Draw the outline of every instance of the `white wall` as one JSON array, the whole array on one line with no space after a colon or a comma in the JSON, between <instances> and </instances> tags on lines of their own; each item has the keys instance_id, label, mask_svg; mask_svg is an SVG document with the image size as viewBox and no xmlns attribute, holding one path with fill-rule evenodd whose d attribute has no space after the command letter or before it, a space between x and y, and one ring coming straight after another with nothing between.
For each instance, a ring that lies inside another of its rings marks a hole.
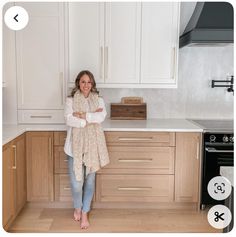
<instances>
[{"instance_id":1,"label":"white wall","mask_svg":"<svg viewBox=\"0 0 236 237\"><path fill-rule=\"evenodd\" d=\"M110 114L110 103L115 103L120 102L121 97L126 96L141 96L147 104L148 118L194 118L233 119L233 94L226 91L226 88L211 88L211 80L214 79L218 80L222 79L226 79L226 75L230 75L233 74L233 46L231 45L225 47L185 47L180 49L179 62L179 74L178 89L99 89L101 96L102 94L107 105L107 109Z\"/></svg>"},{"instance_id":2,"label":"white wall","mask_svg":"<svg viewBox=\"0 0 236 237\"><path fill-rule=\"evenodd\" d=\"M6 124L16 124L17 122L17 105L16 74L16 69L15 46L15 32L6 27L6 26L3 22L2 27L3 25L3 52L3 81L5 81L6 85L2 90L2 122ZM10 7L14 5L13 3L8 3L4 5L3 13L4 12Z\"/></svg>"}]
</instances>

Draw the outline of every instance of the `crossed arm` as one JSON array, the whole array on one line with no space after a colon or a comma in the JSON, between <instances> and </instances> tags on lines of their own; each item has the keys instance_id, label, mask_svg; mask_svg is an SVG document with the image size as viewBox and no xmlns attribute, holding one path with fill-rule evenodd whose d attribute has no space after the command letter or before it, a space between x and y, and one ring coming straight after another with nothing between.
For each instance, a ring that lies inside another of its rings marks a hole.
<instances>
[{"instance_id":1,"label":"crossed arm","mask_svg":"<svg viewBox=\"0 0 236 237\"><path fill-rule=\"evenodd\" d=\"M86 119L86 112L73 112L73 116L81 119ZM94 112L102 112L103 110L103 108L99 108Z\"/></svg>"},{"instance_id":2,"label":"crossed arm","mask_svg":"<svg viewBox=\"0 0 236 237\"><path fill-rule=\"evenodd\" d=\"M103 99L100 99L99 102L99 107L96 111L92 113L90 112L86 113L80 112L74 112L73 109L73 103L72 98L67 98L65 106L64 116L65 116L66 125L70 126L71 127L82 127L86 126L87 123L102 123L104 120L107 114L105 106Z\"/></svg>"}]
</instances>

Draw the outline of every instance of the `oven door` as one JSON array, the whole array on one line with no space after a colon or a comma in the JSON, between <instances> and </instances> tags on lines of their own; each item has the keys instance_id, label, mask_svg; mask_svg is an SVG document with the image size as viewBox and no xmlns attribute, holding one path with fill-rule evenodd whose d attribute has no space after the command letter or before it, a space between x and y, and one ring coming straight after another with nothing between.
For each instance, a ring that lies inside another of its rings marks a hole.
<instances>
[{"instance_id":1,"label":"oven door","mask_svg":"<svg viewBox=\"0 0 236 237\"><path fill-rule=\"evenodd\" d=\"M202 188L201 203L202 205L211 204L213 205L223 203L222 201L218 201L211 198L208 193L207 188L207 186L209 182L213 177L221 175L220 174L220 166L234 166L234 155L233 144L215 143L214 144L210 143L205 143L203 162L202 184Z\"/></svg>"},{"instance_id":2,"label":"oven door","mask_svg":"<svg viewBox=\"0 0 236 237\"><path fill-rule=\"evenodd\" d=\"M231 144L224 144L218 145L212 144L210 145L206 145L205 148L205 156L207 160L209 160L210 163L216 163L217 167L224 166L234 166L234 154L233 145Z\"/></svg>"}]
</instances>

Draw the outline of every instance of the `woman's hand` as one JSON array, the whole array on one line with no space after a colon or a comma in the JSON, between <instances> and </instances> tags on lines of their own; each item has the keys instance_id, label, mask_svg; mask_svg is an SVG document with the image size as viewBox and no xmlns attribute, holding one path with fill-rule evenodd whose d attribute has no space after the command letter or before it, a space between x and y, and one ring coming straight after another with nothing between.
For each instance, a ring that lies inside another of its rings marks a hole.
<instances>
[{"instance_id":1,"label":"woman's hand","mask_svg":"<svg viewBox=\"0 0 236 237\"><path fill-rule=\"evenodd\" d=\"M86 113L84 112L73 112L73 116L81 119L86 119Z\"/></svg>"},{"instance_id":2,"label":"woman's hand","mask_svg":"<svg viewBox=\"0 0 236 237\"><path fill-rule=\"evenodd\" d=\"M81 119L85 119L86 121L86 112L73 112L73 116ZM94 111L96 112L102 112L103 110L103 108L99 108Z\"/></svg>"},{"instance_id":3,"label":"woman's hand","mask_svg":"<svg viewBox=\"0 0 236 237\"><path fill-rule=\"evenodd\" d=\"M103 110L103 108L98 108L98 109L94 111L96 112L102 112Z\"/></svg>"}]
</instances>

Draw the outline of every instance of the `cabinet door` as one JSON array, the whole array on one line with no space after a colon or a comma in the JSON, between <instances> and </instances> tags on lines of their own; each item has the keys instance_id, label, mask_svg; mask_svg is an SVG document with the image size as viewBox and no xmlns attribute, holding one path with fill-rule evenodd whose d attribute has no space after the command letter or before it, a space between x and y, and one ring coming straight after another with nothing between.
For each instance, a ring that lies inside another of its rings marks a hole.
<instances>
[{"instance_id":1,"label":"cabinet door","mask_svg":"<svg viewBox=\"0 0 236 237\"><path fill-rule=\"evenodd\" d=\"M69 82L74 84L77 74L82 70L86 69L91 71L94 75L95 79L97 83L104 83L104 47L103 49L104 41L104 3L88 2L89 3L81 2L75 2L73 3L68 3L68 21L69 63Z\"/></svg>"},{"instance_id":2,"label":"cabinet door","mask_svg":"<svg viewBox=\"0 0 236 237\"><path fill-rule=\"evenodd\" d=\"M175 200L178 202L198 202L199 186L199 167L200 159L199 155L200 143L200 133L176 133L176 154L175 177Z\"/></svg>"},{"instance_id":3,"label":"cabinet door","mask_svg":"<svg viewBox=\"0 0 236 237\"><path fill-rule=\"evenodd\" d=\"M12 148L11 143L9 143L3 146L3 148L2 175L3 183L2 181L3 187L2 191L3 197L2 195L3 201L2 203L3 207L3 214L2 219L3 217L3 223L2 223L5 230L7 230L14 217L14 160Z\"/></svg>"},{"instance_id":4,"label":"cabinet door","mask_svg":"<svg viewBox=\"0 0 236 237\"><path fill-rule=\"evenodd\" d=\"M26 202L26 195L27 197L26 188L26 162L25 143L25 135L21 135L12 142L13 146L12 144L16 164L15 175L14 180L15 178L15 214L17 215L21 209L22 209Z\"/></svg>"},{"instance_id":5,"label":"cabinet door","mask_svg":"<svg viewBox=\"0 0 236 237\"><path fill-rule=\"evenodd\" d=\"M122 84L135 83L139 83L139 78L140 38L140 31L141 3L129 3L127 2L123 3L119 2L117 3L105 3L105 46L104 51L105 67L104 69L105 83L109 84L112 83Z\"/></svg>"},{"instance_id":6,"label":"cabinet door","mask_svg":"<svg viewBox=\"0 0 236 237\"><path fill-rule=\"evenodd\" d=\"M178 17L179 7L179 3L169 2L154 2L148 3L144 2L146 3L142 3L142 25L141 48L141 84L154 84L165 87L172 86L177 82L177 72L178 39L178 26L179 22Z\"/></svg>"},{"instance_id":7,"label":"cabinet door","mask_svg":"<svg viewBox=\"0 0 236 237\"><path fill-rule=\"evenodd\" d=\"M53 190L53 132L26 132L27 158L27 201L53 201L53 195L54 197Z\"/></svg>"},{"instance_id":8,"label":"cabinet door","mask_svg":"<svg viewBox=\"0 0 236 237\"><path fill-rule=\"evenodd\" d=\"M29 15L29 21L27 26L22 30L16 32L17 70L18 104L18 109L63 109L65 96L64 85L64 34L63 11L63 3L19 3L19 5L25 8Z\"/></svg>"}]
</instances>

